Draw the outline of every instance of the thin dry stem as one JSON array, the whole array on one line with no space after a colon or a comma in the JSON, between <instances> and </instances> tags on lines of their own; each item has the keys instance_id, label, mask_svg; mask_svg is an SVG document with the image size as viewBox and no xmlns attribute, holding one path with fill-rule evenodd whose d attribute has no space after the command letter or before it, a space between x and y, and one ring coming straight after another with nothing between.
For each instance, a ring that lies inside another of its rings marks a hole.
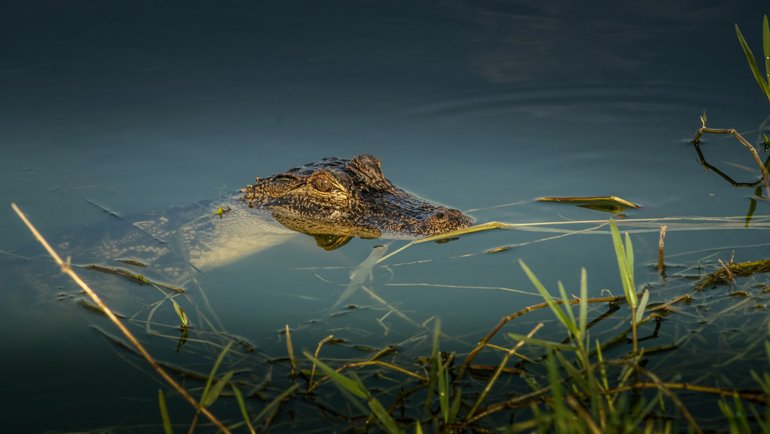
<instances>
[{"instance_id":1,"label":"thin dry stem","mask_svg":"<svg viewBox=\"0 0 770 434\"><path fill-rule=\"evenodd\" d=\"M722 259L718 259L719 264L720 264L725 272L727 277L727 281L733 283L735 280L735 278L732 271L730 266L723 261ZM729 264L732 265L732 259Z\"/></svg>"},{"instance_id":2,"label":"thin dry stem","mask_svg":"<svg viewBox=\"0 0 770 434\"><path fill-rule=\"evenodd\" d=\"M25 224L36 239L45 249L61 269L63 273L67 275L79 286L116 326L136 349L162 378L191 405L205 415L221 432L230 433L229 429L205 407L204 407L193 397L159 365L139 341L105 303L71 267L69 257L66 263L50 245L15 203L11 203L11 207Z\"/></svg>"},{"instance_id":3,"label":"thin dry stem","mask_svg":"<svg viewBox=\"0 0 770 434\"><path fill-rule=\"evenodd\" d=\"M313 381L317 366L316 360L318 360L321 349L325 343L333 339L333 335L329 335L320 341L317 346L313 359L314 361L312 366L307 388L308 392L314 388Z\"/></svg>"},{"instance_id":4,"label":"thin dry stem","mask_svg":"<svg viewBox=\"0 0 770 434\"><path fill-rule=\"evenodd\" d=\"M286 339L287 351L290 361L290 374L291 378L294 378L296 374L296 359L294 353L293 346L291 338L291 332L287 323L285 326L285 333Z\"/></svg>"},{"instance_id":5,"label":"thin dry stem","mask_svg":"<svg viewBox=\"0 0 770 434\"><path fill-rule=\"evenodd\" d=\"M471 418L484 400L503 371L509 360L525 343L525 340L520 340L514 347L507 351L488 383L472 407L467 416L467 418ZM536 325L526 336L530 338L545 325L541 322Z\"/></svg>"},{"instance_id":6,"label":"thin dry stem","mask_svg":"<svg viewBox=\"0 0 770 434\"><path fill-rule=\"evenodd\" d=\"M759 404L767 404L767 396L760 391L730 389L686 383L662 382L644 382L640 381L628 385L606 390L601 393L611 395L636 389L659 388L664 388L672 390L679 390L690 391L713 394L725 397L739 396L742 399Z\"/></svg>"},{"instance_id":7,"label":"thin dry stem","mask_svg":"<svg viewBox=\"0 0 770 434\"><path fill-rule=\"evenodd\" d=\"M669 226L665 225L661 225L660 230L658 250L658 262L657 266L659 274L664 278L666 277L665 269L664 256L664 251L665 239L668 227Z\"/></svg>"},{"instance_id":8,"label":"thin dry stem","mask_svg":"<svg viewBox=\"0 0 770 434\"><path fill-rule=\"evenodd\" d=\"M693 140L694 143L699 143L700 139L703 134L732 135L750 152L762 175L762 178L765 188L766 197L770 195L770 174L759 156L755 148L735 129L718 129L706 127L705 121L702 117L702 127L698 129Z\"/></svg>"}]
</instances>

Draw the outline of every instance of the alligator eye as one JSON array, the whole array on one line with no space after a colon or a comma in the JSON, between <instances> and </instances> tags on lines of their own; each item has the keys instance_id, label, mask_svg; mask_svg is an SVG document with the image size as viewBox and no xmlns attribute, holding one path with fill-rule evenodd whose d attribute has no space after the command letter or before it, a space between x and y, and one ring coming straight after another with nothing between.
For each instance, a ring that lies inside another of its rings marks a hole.
<instances>
[{"instance_id":1,"label":"alligator eye","mask_svg":"<svg viewBox=\"0 0 770 434\"><path fill-rule=\"evenodd\" d=\"M324 192L330 192L333 188L333 184L327 179L323 177L318 177L313 179L312 183L313 187L319 191Z\"/></svg>"}]
</instances>

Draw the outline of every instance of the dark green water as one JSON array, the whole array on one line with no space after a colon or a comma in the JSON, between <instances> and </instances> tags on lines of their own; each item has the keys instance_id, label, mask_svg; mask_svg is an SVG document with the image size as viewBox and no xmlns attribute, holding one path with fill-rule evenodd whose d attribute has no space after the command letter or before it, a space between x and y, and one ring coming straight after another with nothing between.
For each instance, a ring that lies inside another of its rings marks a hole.
<instances>
[{"instance_id":1,"label":"dark green water","mask_svg":"<svg viewBox=\"0 0 770 434\"><path fill-rule=\"evenodd\" d=\"M132 431L160 431L156 397L159 384L137 359L107 343L90 325L113 328L72 301L77 292L36 247L8 206L13 200L52 238L75 233L89 222L114 231L125 230L131 216L223 197L259 177L327 156L377 155L392 182L424 197L470 212L478 221L521 222L604 219L605 213L531 201L538 196L618 195L643 206L627 213L629 218L744 216L752 190L735 188L700 167L690 143L704 109L712 127L735 128L756 143L769 109L747 67L733 30L738 22L753 48L760 49L760 29L767 2L590 2L497 2L447 1L421 5L410 2L170 3L27 2L0 6L0 205L0 271L0 365L8 378L1 384L3 425L11 432L70 431L122 426ZM498 254L482 254L488 249L556 236L550 232L495 231L449 243L416 245L375 267L370 287L418 324L439 316L449 340L445 348L464 353L503 316L540 300L515 261L523 258L551 289L559 279L576 292L580 266L588 268L591 296L622 292L608 235L577 235L519 246ZM412 326L359 292L349 302L369 308L331 319L326 316L349 280L349 272L383 240L355 240L337 251L321 251L311 238L302 236L200 277L211 307L206 316L259 347L242 361L257 383L273 368L275 378L285 376L285 364L266 365L265 358L285 356L284 339L276 332L288 324L296 329L295 346L311 351L329 333L372 347L400 342L415 336L426 338L404 346L404 360L430 352L430 329ZM702 332L703 341L672 357L653 358L651 364L686 380L751 385L748 370L766 367L764 360L750 357L729 373L709 375L715 360L728 360L762 335L767 319L766 301L758 290L741 312ZM692 275L699 259L710 272L719 259L759 260L770 256L768 230L723 230L690 222L689 231L671 230L666 241L669 261ZM691 289L684 277L662 282L654 267L658 236L654 230L634 235L637 284L653 283L659 302ZM144 324L132 325L159 358L207 373L216 349L193 344L176 354L176 340L144 335ZM100 277L107 299L128 316L148 317L148 306L162 298L156 290ZM758 177L751 158L733 139L709 137L703 147L710 161L742 180ZM731 305L725 286L699 296L703 309L719 310ZM688 321L673 319L663 326L657 346L669 343L688 331ZM172 397L176 423L188 423L190 410ZM165 303L154 320L173 325L174 313ZM511 330L524 333L542 316L529 318ZM126 218L117 220L88 202L95 201ZM758 201L755 220L770 213L767 202ZM353 350L329 349L328 357L357 355ZM745 284L757 288L769 283L760 274ZM306 431L314 419L309 422L281 426ZM185 306L192 311L203 303L198 297ZM230 418L238 418L234 402L229 404ZM294 417L312 408L298 404ZM405 242L388 243L391 252Z\"/></svg>"}]
</instances>

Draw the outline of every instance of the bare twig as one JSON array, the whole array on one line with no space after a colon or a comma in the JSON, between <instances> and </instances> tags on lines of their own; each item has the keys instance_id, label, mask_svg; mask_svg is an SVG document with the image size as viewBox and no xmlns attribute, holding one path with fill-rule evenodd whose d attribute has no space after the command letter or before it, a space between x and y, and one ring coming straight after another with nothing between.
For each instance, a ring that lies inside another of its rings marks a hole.
<instances>
[{"instance_id":1,"label":"bare twig","mask_svg":"<svg viewBox=\"0 0 770 434\"><path fill-rule=\"evenodd\" d=\"M488 383L468 413L467 418L472 418L475 413L490 391L504 369L509 359L523 346L526 341L521 339L514 347L507 351L496 370L488 382ZM530 338L544 326L542 322L536 325L526 336Z\"/></svg>"},{"instance_id":2,"label":"bare twig","mask_svg":"<svg viewBox=\"0 0 770 434\"><path fill-rule=\"evenodd\" d=\"M105 314L116 326L136 349L162 378L191 405L202 413L221 431L225 433L230 433L229 429L205 407L203 406L193 397L159 365L139 341L105 303L71 267L69 259L65 262L40 233L16 204L12 202L11 206L14 211L25 224L36 239L45 249L54 260L64 274L68 275L89 297Z\"/></svg>"},{"instance_id":3,"label":"bare twig","mask_svg":"<svg viewBox=\"0 0 770 434\"><path fill-rule=\"evenodd\" d=\"M314 354L313 363L311 370L310 376L308 382L308 392L314 388L313 381L317 366L316 360L318 360L320 351L324 344L330 341L334 338L333 335L329 335L320 341L317 346L316 350Z\"/></svg>"},{"instance_id":4,"label":"bare twig","mask_svg":"<svg viewBox=\"0 0 770 434\"><path fill-rule=\"evenodd\" d=\"M767 404L767 396L759 390L741 390L699 385L697 384L669 382L651 381L641 381L600 392L606 395L614 395L620 393L637 389L649 389L647 388L689 391L712 394L727 397L737 396L744 400L759 404Z\"/></svg>"},{"instance_id":5,"label":"bare twig","mask_svg":"<svg viewBox=\"0 0 770 434\"><path fill-rule=\"evenodd\" d=\"M722 129L708 128L706 125L706 120L705 116L701 116L702 127L697 130L692 142L696 144L700 143L700 139L703 134L732 135L750 152L761 173L763 182L764 183L766 196L770 196L770 175L767 168L760 158L755 148L739 133L734 129Z\"/></svg>"}]
</instances>

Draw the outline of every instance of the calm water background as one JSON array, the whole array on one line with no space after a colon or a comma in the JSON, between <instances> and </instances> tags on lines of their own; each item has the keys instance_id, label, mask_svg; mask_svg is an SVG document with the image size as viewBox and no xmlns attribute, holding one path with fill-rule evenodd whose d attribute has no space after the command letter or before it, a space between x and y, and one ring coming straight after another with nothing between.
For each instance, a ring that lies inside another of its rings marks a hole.
<instances>
[{"instance_id":1,"label":"calm water background","mask_svg":"<svg viewBox=\"0 0 770 434\"><path fill-rule=\"evenodd\" d=\"M711 127L735 127L753 141L769 107L752 79L734 34L738 22L753 48L760 48L761 18L769 4L757 1L476 2L459 0L435 2L130 2L21 2L0 6L0 150L0 250L26 252L32 240L7 206L15 200L47 234L66 234L85 224L112 218L86 201L95 201L124 216L222 197L258 177L328 156L377 155L391 181L421 196L465 210L519 202L523 204L472 212L478 221L497 220L515 222L605 218L598 212L530 203L538 195L618 195L644 206L631 217L744 215L750 190L735 189L700 168L687 141L699 125L698 115L706 109ZM124 360L87 326L97 320L73 304L9 278L0 280L0 365L8 378L2 385L2 420L26 431L91 429L102 426L156 424L156 381ZM386 284L416 283L515 288L532 292L514 261L522 257L550 284L561 278L574 288L580 266L588 267L593 295L605 287L619 291L608 237L577 237L518 248L499 255L463 255L544 236L508 232L479 235L448 244L414 247L374 274L383 294L419 319L440 315L448 332L473 343L502 315L538 301L536 297L493 290ZM375 242L358 240L335 252L323 252L306 236L206 276L211 302L228 329L279 353L276 329L318 318L337 298L350 268L365 259ZM728 232L670 234L671 253L766 242L767 232ZM756 177L744 150L730 139L710 139L705 148L714 163L724 163L738 178ZM635 238L639 264L655 260L656 234ZM768 246L736 250L738 258L768 257ZM653 269L639 265L638 282L658 281ZM43 282L57 270L36 258ZM4 254L0 270L13 270L19 260ZM320 333L297 338L311 349ZM756 214L769 214L768 204L760 202ZM372 326L375 316L362 317L363 328ZM64 292L67 284L50 278Z\"/></svg>"}]
</instances>

